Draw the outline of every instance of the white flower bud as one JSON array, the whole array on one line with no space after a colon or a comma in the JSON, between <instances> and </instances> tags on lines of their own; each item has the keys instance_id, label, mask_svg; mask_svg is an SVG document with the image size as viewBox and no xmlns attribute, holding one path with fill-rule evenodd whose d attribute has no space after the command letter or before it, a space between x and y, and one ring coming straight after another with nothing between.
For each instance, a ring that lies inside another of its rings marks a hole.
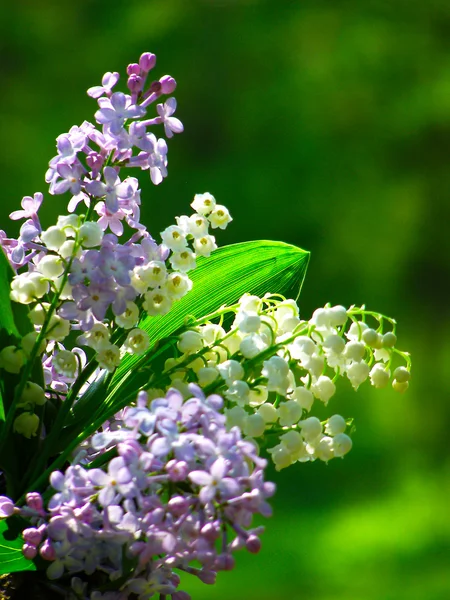
<instances>
[{"instance_id":1,"label":"white flower bud","mask_svg":"<svg viewBox=\"0 0 450 600\"><path fill-rule=\"evenodd\" d=\"M60 276L64 271L64 265L61 257L53 255L46 255L41 259L37 265L38 271L45 277L49 279L54 279Z\"/></svg>"},{"instance_id":2,"label":"white flower bud","mask_svg":"<svg viewBox=\"0 0 450 600\"><path fill-rule=\"evenodd\" d=\"M168 227L161 233L161 237L165 246L173 251L181 252L187 248L187 242L185 233L182 228L174 225Z\"/></svg>"},{"instance_id":3,"label":"white flower bud","mask_svg":"<svg viewBox=\"0 0 450 600\"><path fill-rule=\"evenodd\" d=\"M204 193L202 194L196 194L192 203L191 202L191 207L199 214L203 216L207 215L214 209L216 205L216 201L214 197L209 193Z\"/></svg>"},{"instance_id":4,"label":"white flower bud","mask_svg":"<svg viewBox=\"0 0 450 600\"><path fill-rule=\"evenodd\" d=\"M279 445L267 451L271 453L273 462L274 462L275 468L278 471L291 465L293 461L292 462L291 454L287 448L284 445L280 444Z\"/></svg>"},{"instance_id":5,"label":"white flower bud","mask_svg":"<svg viewBox=\"0 0 450 600\"><path fill-rule=\"evenodd\" d=\"M222 339L221 345L229 351L229 355L233 355L239 351L240 344L242 340L241 334L237 331L223 340Z\"/></svg>"},{"instance_id":6,"label":"white flower bud","mask_svg":"<svg viewBox=\"0 0 450 600\"><path fill-rule=\"evenodd\" d=\"M192 288L193 283L192 282L187 275L179 272L172 272L167 278L164 287L170 298L175 299L179 299L187 294Z\"/></svg>"},{"instance_id":7,"label":"white flower bud","mask_svg":"<svg viewBox=\"0 0 450 600\"><path fill-rule=\"evenodd\" d=\"M352 441L350 437L344 433L339 433L332 438L333 440L332 446L334 455L336 457L342 457L350 451L352 447Z\"/></svg>"},{"instance_id":8,"label":"white flower bud","mask_svg":"<svg viewBox=\"0 0 450 600\"><path fill-rule=\"evenodd\" d=\"M328 315L331 326L336 327L341 326L345 324L347 320L347 312L346 308L340 305L337 305L329 309Z\"/></svg>"},{"instance_id":9,"label":"white flower bud","mask_svg":"<svg viewBox=\"0 0 450 600\"><path fill-rule=\"evenodd\" d=\"M235 426L236 426L243 430L247 415L246 411L242 407L238 406L235 406L229 409L225 409L225 412L227 428L230 429Z\"/></svg>"},{"instance_id":10,"label":"white flower bud","mask_svg":"<svg viewBox=\"0 0 450 600\"><path fill-rule=\"evenodd\" d=\"M73 255L74 254L75 244L75 240L70 239L64 242L59 249L58 254L63 258L67 259ZM80 253L80 248L77 253L78 256Z\"/></svg>"},{"instance_id":11,"label":"white flower bud","mask_svg":"<svg viewBox=\"0 0 450 600\"><path fill-rule=\"evenodd\" d=\"M394 390L400 393L402 393L406 392L409 386L409 382L408 381L402 382L397 381L399 380L394 379L392 383L392 386Z\"/></svg>"},{"instance_id":12,"label":"white flower bud","mask_svg":"<svg viewBox=\"0 0 450 600\"><path fill-rule=\"evenodd\" d=\"M20 349L15 346L11 345L4 348L0 351L0 368L4 369L6 372L16 374L20 373L20 371L25 363L26 359L25 353Z\"/></svg>"},{"instance_id":13,"label":"white flower bud","mask_svg":"<svg viewBox=\"0 0 450 600\"><path fill-rule=\"evenodd\" d=\"M328 462L329 460L333 458L334 454L333 442L333 438L328 436L324 436L317 440L314 444L314 453L315 457L324 462Z\"/></svg>"},{"instance_id":14,"label":"white flower bud","mask_svg":"<svg viewBox=\"0 0 450 600\"><path fill-rule=\"evenodd\" d=\"M233 360L229 360L217 366L221 376L229 386L230 384L237 380L241 380L244 376L244 370L240 362Z\"/></svg>"},{"instance_id":15,"label":"white flower bud","mask_svg":"<svg viewBox=\"0 0 450 600\"><path fill-rule=\"evenodd\" d=\"M223 338L226 333L222 327L217 324L212 323L208 323L200 327L201 332L204 340L205 345L209 346L214 344L218 340Z\"/></svg>"},{"instance_id":16,"label":"white flower bud","mask_svg":"<svg viewBox=\"0 0 450 600\"><path fill-rule=\"evenodd\" d=\"M311 409L314 401L314 397L312 392L308 389L303 386L299 386L294 389L293 397L301 407L305 410L309 412Z\"/></svg>"},{"instance_id":17,"label":"white flower bud","mask_svg":"<svg viewBox=\"0 0 450 600\"><path fill-rule=\"evenodd\" d=\"M176 217L177 222L178 226L182 228L186 235L190 235L195 238L204 236L208 233L209 223L207 219L203 216L197 213L195 213L189 217L186 216Z\"/></svg>"},{"instance_id":18,"label":"white flower bud","mask_svg":"<svg viewBox=\"0 0 450 600\"><path fill-rule=\"evenodd\" d=\"M322 425L319 419L315 417L310 417L301 422L300 420L299 424L301 428L302 435L307 442L311 442L315 440L318 436L322 434Z\"/></svg>"},{"instance_id":19,"label":"white flower bud","mask_svg":"<svg viewBox=\"0 0 450 600\"><path fill-rule=\"evenodd\" d=\"M129 301L126 305L126 309L121 315L116 315L115 320L117 325L125 329L129 329L133 327L138 322L139 318L139 309L134 302Z\"/></svg>"},{"instance_id":20,"label":"white flower bud","mask_svg":"<svg viewBox=\"0 0 450 600\"><path fill-rule=\"evenodd\" d=\"M319 329L326 329L331 328L331 313L330 309L326 308L320 308L315 310L309 323L315 325Z\"/></svg>"},{"instance_id":21,"label":"white flower bud","mask_svg":"<svg viewBox=\"0 0 450 600\"><path fill-rule=\"evenodd\" d=\"M21 343L22 348L25 353L27 357L30 357L34 346L37 340L39 333L35 331L31 331L22 338ZM37 350L38 355L42 354L46 348L46 341L42 340L38 349Z\"/></svg>"},{"instance_id":22,"label":"white flower bud","mask_svg":"<svg viewBox=\"0 0 450 600\"><path fill-rule=\"evenodd\" d=\"M244 431L245 435L252 437L259 437L263 435L265 428L265 422L263 418L260 414L257 413L249 415L245 420L244 425Z\"/></svg>"},{"instance_id":23,"label":"white flower bud","mask_svg":"<svg viewBox=\"0 0 450 600\"><path fill-rule=\"evenodd\" d=\"M47 312L50 307L50 303L42 303L37 305L29 311L29 315L30 321L35 325L42 326L44 322Z\"/></svg>"},{"instance_id":24,"label":"white flower bud","mask_svg":"<svg viewBox=\"0 0 450 600\"><path fill-rule=\"evenodd\" d=\"M347 376L355 390L369 377L370 369L368 365L364 362L354 362L347 368Z\"/></svg>"},{"instance_id":25,"label":"white flower bud","mask_svg":"<svg viewBox=\"0 0 450 600\"><path fill-rule=\"evenodd\" d=\"M79 229L79 238L81 243L83 247L87 248L91 248L99 246L103 238L104 233L98 222L88 221L83 223Z\"/></svg>"},{"instance_id":26,"label":"white flower bud","mask_svg":"<svg viewBox=\"0 0 450 600\"><path fill-rule=\"evenodd\" d=\"M129 332L124 344L124 347L127 352L134 355L142 355L147 351L150 346L149 335L146 331L139 328L135 328Z\"/></svg>"},{"instance_id":27,"label":"white flower bud","mask_svg":"<svg viewBox=\"0 0 450 600\"><path fill-rule=\"evenodd\" d=\"M274 391L279 393L285 395L289 385L289 374L290 372L288 362L279 356L275 355L268 360L263 362L262 376L267 378L267 387L268 391Z\"/></svg>"},{"instance_id":28,"label":"white flower bud","mask_svg":"<svg viewBox=\"0 0 450 600\"><path fill-rule=\"evenodd\" d=\"M217 248L215 241L215 237L210 235L206 235L199 238L194 238L194 249L197 255L200 256L209 257L211 253Z\"/></svg>"},{"instance_id":29,"label":"white flower bud","mask_svg":"<svg viewBox=\"0 0 450 600\"><path fill-rule=\"evenodd\" d=\"M266 402L268 397L268 391L266 387L262 386L256 386L250 390L249 397L249 405L252 407L260 406Z\"/></svg>"},{"instance_id":30,"label":"white flower bud","mask_svg":"<svg viewBox=\"0 0 450 600\"><path fill-rule=\"evenodd\" d=\"M241 297L239 301L240 311L242 312L259 313L262 307L262 300L257 296L251 295L247 293Z\"/></svg>"},{"instance_id":31,"label":"white flower bud","mask_svg":"<svg viewBox=\"0 0 450 600\"><path fill-rule=\"evenodd\" d=\"M163 285L166 279L167 271L165 264L160 261L152 261L147 264L140 266L134 268L131 278L131 282L134 289L140 293L144 293L149 288L156 288Z\"/></svg>"},{"instance_id":32,"label":"white flower bud","mask_svg":"<svg viewBox=\"0 0 450 600\"><path fill-rule=\"evenodd\" d=\"M298 336L288 347L290 353L292 357L296 360L301 360L305 358L305 356L312 356L316 352L317 348L315 344L309 337L305 336Z\"/></svg>"},{"instance_id":33,"label":"white flower bud","mask_svg":"<svg viewBox=\"0 0 450 600\"><path fill-rule=\"evenodd\" d=\"M298 431L294 430L291 430L280 436L280 441L283 446L285 446L290 453L294 453L299 452L302 448L304 443L302 435Z\"/></svg>"},{"instance_id":34,"label":"white flower bud","mask_svg":"<svg viewBox=\"0 0 450 600\"><path fill-rule=\"evenodd\" d=\"M276 309L274 313L274 318L278 321L282 321L287 318L294 317L299 318L299 309L297 303L292 299L287 299L280 302L276 305Z\"/></svg>"},{"instance_id":35,"label":"white flower bud","mask_svg":"<svg viewBox=\"0 0 450 600\"><path fill-rule=\"evenodd\" d=\"M357 322L353 322L350 327L347 333L346 332L346 337L351 341L361 341L362 333L369 327L363 322L359 321Z\"/></svg>"},{"instance_id":36,"label":"white flower bud","mask_svg":"<svg viewBox=\"0 0 450 600\"><path fill-rule=\"evenodd\" d=\"M54 282L56 288L59 292L61 301L62 300L68 300L68 299L72 300L73 298L73 288L67 279L63 286L63 277L61 276Z\"/></svg>"},{"instance_id":37,"label":"white flower bud","mask_svg":"<svg viewBox=\"0 0 450 600\"><path fill-rule=\"evenodd\" d=\"M382 388L386 386L389 382L390 376L390 372L380 363L375 363L375 364L370 372L370 377L371 383L374 387L378 388Z\"/></svg>"},{"instance_id":38,"label":"white flower bud","mask_svg":"<svg viewBox=\"0 0 450 600\"><path fill-rule=\"evenodd\" d=\"M362 333L362 339L364 343L373 348L381 348L382 344L382 336L377 332L373 329L369 328Z\"/></svg>"},{"instance_id":39,"label":"white flower bud","mask_svg":"<svg viewBox=\"0 0 450 600\"><path fill-rule=\"evenodd\" d=\"M145 293L143 305L144 310L151 316L166 314L169 312L172 306L172 301L169 297L166 291L161 290L163 289L158 288L158 289Z\"/></svg>"},{"instance_id":40,"label":"white flower bud","mask_svg":"<svg viewBox=\"0 0 450 600\"><path fill-rule=\"evenodd\" d=\"M49 283L42 274L36 271L37 272L31 272L23 273L14 277L11 283L11 287L10 298L14 301L23 304L28 304L45 295L49 289Z\"/></svg>"},{"instance_id":41,"label":"white flower bud","mask_svg":"<svg viewBox=\"0 0 450 600\"><path fill-rule=\"evenodd\" d=\"M218 370L214 367L202 367L197 371L198 382L200 386L204 387L212 383L216 380L219 375Z\"/></svg>"},{"instance_id":42,"label":"white flower bud","mask_svg":"<svg viewBox=\"0 0 450 600\"><path fill-rule=\"evenodd\" d=\"M249 392L250 390L248 385L245 381L239 380L233 382L224 393L224 395L227 399L232 401L241 406L248 404L249 398Z\"/></svg>"},{"instance_id":43,"label":"white flower bud","mask_svg":"<svg viewBox=\"0 0 450 600\"><path fill-rule=\"evenodd\" d=\"M400 383L404 383L409 381L411 376L409 371L404 367L398 367L394 370L393 374L393 378L399 382Z\"/></svg>"},{"instance_id":44,"label":"white flower bud","mask_svg":"<svg viewBox=\"0 0 450 600\"><path fill-rule=\"evenodd\" d=\"M288 401L280 403L278 407L279 418L281 426L291 426L298 422L302 415L302 407L294 400L288 400Z\"/></svg>"},{"instance_id":45,"label":"white flower bud","mask_svg":"<svg viewBox=\"0 0 450 600\"><path fill-rule=\"evenodd\" d=\"M59 251L60 247L63 245L66 240L66 235L65 231L60 228L56 226L51 226L45 231L41 232L41 239L47 248L52 251Z\"/></svg>"},{"instance_id":46,"label":"white flower bud","mask_svg":"<svg viewBox=\"0 0 450 600\"><path fill-rule=\"evenodd\" d=\"M78 364L76 356L74 353L67 350L62 350L53 356L52 364L56 372L64 376L65 377L73 379L76 375Z\"/></svg>"},{"instance_id":47,"label":"white flower bud","mask_svg":"<svg viewBox=\"0 0 450 600\"><path fill-rule=\"evenodd\" d=\"M278 419L278 410L270 403L264 403L257 409L257 413L261 415L266 423L275 423Z\"/></svg>"},{"instance_id":48,"label":"white flower bud","mask_svg":"<svg viewBox=\"0 0 450 600\"><path fill-rule=\"evenodd\" d=\"M344 433L346 428L346 423L345 419L341 416L336 414L329 418L325 426L325 432L329 435L334 436L341 433Z\"/></svg>"},{"instance_id":49,"label":"white flower bud","mask_svg":"<svg viewBox=\"0 0 450 600\"><path fill-rule=\"evenodd\" d=\"M177 345L178 349L183 353L189 354L193 354L199 351L203 348L203 339L202 334L197 331L193 330L189 330L182 333L179 337Z\"/></svg>"},{"instance_id":50,"label":"white flower bud","mask_svg":"<svg viewBox=\"0 0 450 600\"><path fill-rule=\"evenodd\" d=\"M49 340L58 341L62 341L66 338L70 331L70 321L64 319L57 315L53 314L50 319L47 331L45 337Z\"/></svg>"},{"instance_id":51,"label":"white flower bud","mask_svg":"<svg viewBox=\"0 0 450 600\"><path fill-rule=\"evenodd\" d=\"M357 362L362 361L365 355L366 350L365 346L362 342L354 341L349 341L346 345L344 353L345 357L353 361Z\"/></svg>"},{"instance_id":52,"label":"white flower bud","mask_svg":"<svg viewBox=\"0 0 450 600\"><path fill-rule=\"evenodd\" d=\"M29 439L32 437L36 436L39 425L39 418L35 413L24 412L14 419L13 430L17 433Z\"/></svg>"},{"instance_id":53,"label":"white flower bud","mask_svg":"<svg viewBox=\"0 0 450 600\"><path fill-rule=\"evenodd\" d=\"M323 345L324 347L337 354L339 354L343 352L346 346L345 342L342 337L336 334L331 334L325 338Z\"/></svg>"},{"instance_id":54,"label":"white flower bud","mask_svg":"<svg viewBox=\"0 0 450 600\"><path fill-rule=\"evenodd\" d=\"M185 273L196 268L196 264L195 255L190 249L186 249L181 252L175 252L170 256L169 261L173 269L181 272Z\"/></svg>"},{"instance_id":55,"label":"white flower bud","mask_svg":"<svg viewBox=\"0 0 450 600\"><path fill-rule=\"evenodd\" d=\"M395 347L397 340L397 336L392 332L386 332L382 337L382 344L383 348L391 348Z\"/></svg>"},{"instance_id":56,"label":"white flower bud","mask_svg":"<svg viewBox=\"0 0 450 600\"><path fill-rule=\"evenodd\" d=\"M215 209L208 215L208 220L210 221L212 229L219 228L223 230L227 227L227 225L233 220L228 210L225 206L221 205L216 205Z\"/></svg>"},{"instance_id":57,"label":"white flower bud","mask_svg":"<svg viewBox=\"0 0 450 600\"><path fill-rule=\"evenodd\" d=\"M374 356L377 361L380 361L387 362L390 360L391 354L388 349L382 348L380 349L375 349L374 352Z\"/></svg>"},{"instance_id":58,"label":"white flower bud","mask_svg":"<svg viewBox=\"0 0 450 600\"><path fill-rule=\"evenodd\" d=\"M267 344L259 334L255 333L250 334L245 336L242 340L239 347L241 353L245 358L250 359L256 356L263 351L268 348Z\"/></svg>"},{"instance_id":59,"label":"white flower bud","mask_svg":"<svg viewBox=\"0 0 450 600\"><path fill-rule=\"evenodd\" d=\"M106 325L102 323L95 323L91 329L78 338L78 343L88 346L92 348L97 351L101 349L110 345L109 341L110 337L110 333Z\"/></svg>"},{"instance_id":60,"label":"white flower bud","mask_svg":"<svg viewBox=\"0 0 450 600\"><path fill-rule=\"evenodd\" d=\"M57 220L57 227L64 229L67 236L69 237L73 237L78 229L80 225L80 218L77 214L73 213L73 214L63 216L59 216Z\"/></svg>"},{"instance_id":61,"label":"white flower bud","mask_svg":"<svg viewBox=\"0 0 450 600\"><path fill-rule=\"evenodd\" d=\"M109 372L113 372L120 362L120 348L112 344L102 347L96 356L97 361L100 367L101 368L105 369Z\"/></svg>"},{"instance_id":62,"label":"white flower bud","mask_svg":"<svg viewBox=\"0 0 450 600\"><path fill-rule=\"evenodd\" d=\"M46 400L45 392L43 388L34 382L28 381L25 385L20 398L20 404L32 404L41 405L45 404Z\"/></svg>"},{"instance_id":63,"label":"white flower bud","mask_svg":"<svg viewBox=\"0 0 450 600\"><path fill-rule=\"evenodd\" d=\"M241 332L246 333L257 333L261 326L261 319L257 313L253 313L245 311L239 311L236 316L234 327L238 327Z\"/></svg>"},{"instance_id":64,"label":"white flower bud","mask_svg":"<svg viewBox=\"0 0 450 600\"><path fill-rule=\"evenodd\" d=\"M322 401L326 405L331 397L336 393L336 387L333 381L329 377L321 375L317 380L311 387L311 390L315 397Z\"/></svg>"}]
</instances>

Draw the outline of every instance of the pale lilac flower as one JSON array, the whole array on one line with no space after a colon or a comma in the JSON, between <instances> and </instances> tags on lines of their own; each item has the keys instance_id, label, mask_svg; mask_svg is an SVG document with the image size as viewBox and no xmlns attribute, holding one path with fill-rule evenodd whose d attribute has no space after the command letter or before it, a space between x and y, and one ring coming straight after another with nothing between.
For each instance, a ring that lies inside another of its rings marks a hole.
<instances>
[{"instance_id":1,"label":"pale lilac flower","mask_svg":"<svg viewBox=\"0 0 450 600\"><path fill-rule=\"evenodd\" d=\"M163 104L157 104L157 111L161 119L161 121L164 125L164 130L168 138L172 138L174 133L179 133L183 132L184 128L182 123L179 119L172 116L176 109L177 103L175 98L171 97Z\"/></svg>"},{"instance_id":2,"label":"pale lilac flower","mask_svg":"<svg viewBox=\"0 0 450 600\"><path fill-rule=\"evenodd\" d=\"M94 86L88 89L87 92L88 95L93 98L98 98L104 94L110 95L113 88L119 79L119 73L115 72L108 72L103 75L102 81L102 86Z\"/></svg>"},{"instance_id":3,"label":"pale lilac flower","mask_svg":"<svg viewBox=\"0 0 450 600\"><path fill-rule=\"evenodd\" d=\"M78 285L73 288L73 296L78 308L84 311L90 309L97 320L102 321L105 317L106 312L108 308L115 299L115 291L110 282L101 284L92 283L88 286Z\"/></svg>"},{"instance_id":4,"label":"pale lilac flower","mask_svg":"<svg viewBox=\"0 0 450 600\"><path fill-rule=\"evenodd\" d=\"M94 209L100 217L97 222L104 232L108 227L112 232L119 237L123 234L123 226L121 222L126 216L125 212L120 209L116 213L111 213L106 206L105 202L101 201L102 202L97 203Z\"/></svg>"},{"instance_id":5,"label":"pale lilac flower","mask_svg":"<svg viewBox=\"0 0 450 600\"><path fill-rule=\"evenodd\" d=\"M132 118L137 118L145 114L145 110L137 105L131 105L129 96L119 92L113 93L110 99L105 98L99 100L100 109L94 114L97 122L108 126L110 131L114 135L118 135L122 130L126 120Z\"/></svg>"},{"instance_id":6,"label":"pale lilac flower","mask_svg":"<svg viewBox=\"0 0 450 600\"><path fill-rule=\"evenodd\" d=\"M69 190L75 196L81 192L82 185L81 180L84 170L80 164L75 164L71 166L61 162L56 169L56 175L50 186L50 194L61 194ZM59 175L60 179L59 181L57 180Z\"/></svg>"},{"instance_id":7,"label":"pale lilac flower","mask_svg":"<svg viewBox=\"0 0 450 600\"><path fill-rule=\"evenodd\" d=\"M91 194L97 197L105 197L105 203L108 209L111 213L115 213L119 208L119 197L125 199L129 197L130 189L127 181L121 182L116 170L111 167L105 167L103 170L104 179L106 183L99 181L92 181L86 184L86 190Z\"/></svg>"},{"instance_id":8,"label":"pale lilac flower","mask_svg":"<svg viewBox=\"0 0 450 600\"><path fill-rule=\"evenodd\" d=\"M24 218L28 219L32 219L34 223L38 222L38 218L37 213L41 204L43 200L43 194L39 192L35 193L33 198L26 196L21 201L22 210L14 211L9 215L10 219L14 220L18 220Z\"/></svg>"},{"instance_id":9,"label":"pale lilac flower","mask_svg":"<svg viewBox=\"0 0 450 600\"><path fill-rule=\"evenodd\" d=\"M14 512L14 505L13 501L9 498L5 496L0 496L0 518L6 518L11 516Z\"/></svg>"}]
</instances>

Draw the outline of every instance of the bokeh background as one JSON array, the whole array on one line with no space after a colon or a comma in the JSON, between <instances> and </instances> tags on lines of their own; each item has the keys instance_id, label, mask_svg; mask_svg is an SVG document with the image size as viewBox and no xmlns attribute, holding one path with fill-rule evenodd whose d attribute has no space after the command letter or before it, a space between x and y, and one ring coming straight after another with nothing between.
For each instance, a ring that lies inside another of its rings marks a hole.
<instances>
[{"instance_id":1,"label":"bokeh background","mask_svg":"<svg viewBox=\"0 0 450 600\"><path fill-rule=\"evenodd\" d=\"M2 4L0 15L1 81L0 110L1 180L0 227L16 234L16 224L7 221L9 212L18 208L21 196L47 190L43 178L57 135L91 117L97 106L84 90L99 83L104 71L122 71L146 49L158 53L157 77L170 72L179 82L176 95L185 133L171 141L169 153L169 178L156 189L143 174L143 220L154 234L173 222L174 215L185 213L194 193L209 191L230 208L235 222L220 238L220 244L262 238L283 240L311 250L312 258L300 302L303 317L328 301L343 304L364 303L399 320L399 347L412 351L414 361L413 382L408 394L399 395L390 390L375 393L366 383L356 395L344 381L329 409L357 419L353 451L342 461L297 465L275 476L280 486L259 557L240 554L235 572L221 574L215 587L185 581L195 600L247 599L356 600L445 600L450 598L450 523L449 398L450 326L449 318L450 232L450 7L448 0L151 0L54 2L21 0ZM46 227L64 207L64 198L47 196L41 217Z\"/></svg>"}]
</instances>

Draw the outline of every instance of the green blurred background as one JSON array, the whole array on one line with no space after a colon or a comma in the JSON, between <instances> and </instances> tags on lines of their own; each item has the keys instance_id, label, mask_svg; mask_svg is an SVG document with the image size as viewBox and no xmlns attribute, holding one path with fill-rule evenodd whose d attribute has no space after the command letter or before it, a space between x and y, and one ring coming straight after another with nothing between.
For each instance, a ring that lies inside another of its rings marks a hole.
<instances>
[{"instance_id":1,"label":"green blurred background","mask_svg":"<svg viewBox=\"0 0 450 600\"><path fill-rule=\"evenodd\" d=\"M16 224L8 223L8 213L18 208L22 196L47 190L43 178L57 135L91 117L97 104L84 93L108 70L122 71L146 49L158 54L157 77L170 72L178 81L177 97L186 132L169 143L169 178L156 189L143 173L143 220L155 234L186 211L194 193L209 191L230 208L235 222L220 238L220 244L262 238L285 240L313 251L300 305L304 318L327 301L344 304L364 303L399 320L399 347L413 352L413 384L405 396L387 390L375 393L366 383L356 395L344 381L329 409L357 419L353 451L342 461L298 465L275 475L279 488L259 557L240 554L236 571L220 575L216 587L185 581L195 600L244 599L371 600L444 600L450 598L450 465L448 448L450 332L448 298L450 229L450 5L448 0L203 0L151 0L60 2L21 0L0 8L1 83L1 175L0 227L16 234ZM41 217L46 227L64 207L64 198L47 196Z\"/></svg>"}]
</instances>

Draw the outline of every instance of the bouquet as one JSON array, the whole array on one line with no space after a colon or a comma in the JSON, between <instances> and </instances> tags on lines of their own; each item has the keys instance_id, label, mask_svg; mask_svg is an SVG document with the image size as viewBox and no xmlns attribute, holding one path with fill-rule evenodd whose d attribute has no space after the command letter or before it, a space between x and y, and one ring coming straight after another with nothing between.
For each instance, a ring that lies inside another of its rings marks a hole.
<instances>
[{"instance_id":1,"label":"bouquet","mask_svg":"<svg viewBox=\"0 0 450 600\"><path fill-rule=\"evenodd\" d=\"M314 416L315 406L328 404L340 379L347 379L355 390L367 380L378 389L391 384L400 393L409 388L410 356L396 348L396 321L362 307L325 306L316 310L308 321L300 318L297 301L309 259L308 252L284 243L262 241L218 247L216 237L233 220L228 210L208 192L194 195L191 214L180 216L155 239L140 221L141 194L138 179L127 172L146 171L156 186L167 176L167 142L152 132L163 129L168 140L184 130L176 116L175 81L170 75L149 81L157 57L147 52L127 68L126 92L116 90L120 74L109 71L88 93L98 104L94 123L86 122L57 137L57 155L51 159L45 178L51 195L67 195L67 212L44 230L38 216L43 194L23 198L21 208L10 214L12 220L24 220L17 240L0 231L1 312L0 317L0 570L5 595L13 598L20 581L32 582L33 596L115 600L127 598L189 600L187 573L213 585L218 571L233 569L237 549L257 554L263 527L254 525L254 515L270 516L275 485L264 477L268 460L279 470L296 463L341 458L351 449L352 419L335 413L322 420ZM147 113L156 103L156 116Z\"/></svg>"}]
</instances>

